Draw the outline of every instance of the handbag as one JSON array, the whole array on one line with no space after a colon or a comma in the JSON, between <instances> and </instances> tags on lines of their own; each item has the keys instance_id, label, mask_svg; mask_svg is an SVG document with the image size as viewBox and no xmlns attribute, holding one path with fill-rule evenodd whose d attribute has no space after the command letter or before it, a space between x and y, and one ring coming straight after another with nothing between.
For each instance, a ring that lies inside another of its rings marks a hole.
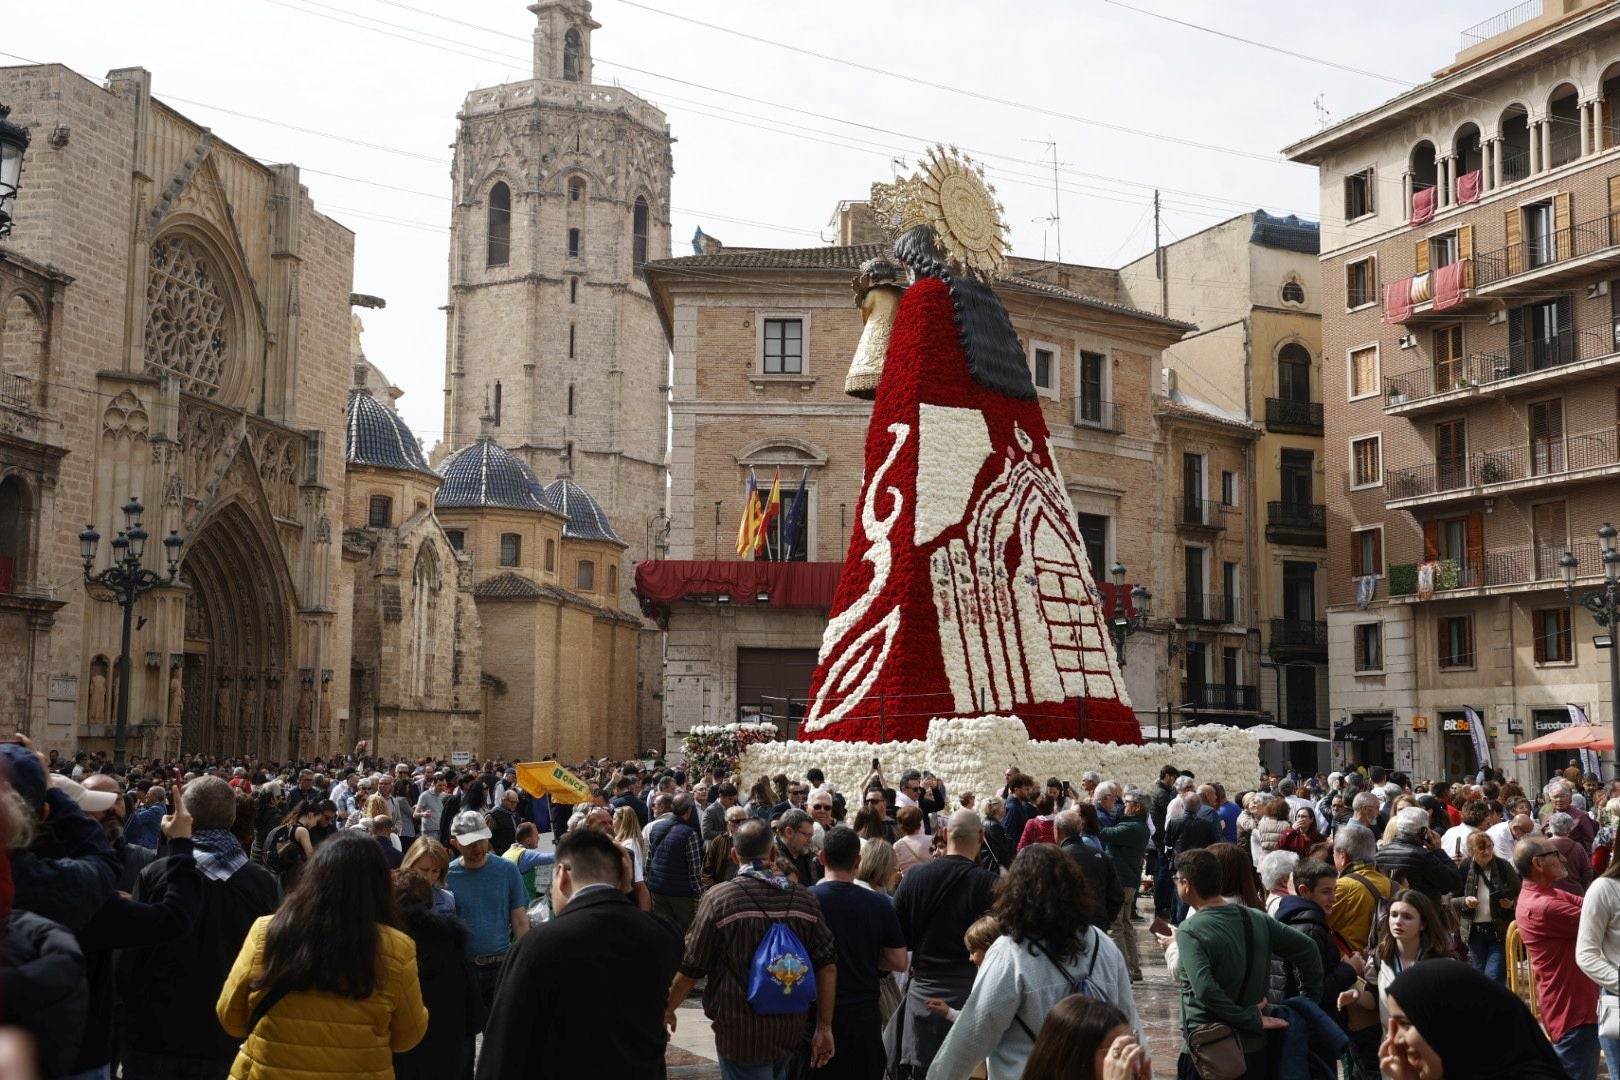
<instances>
[{"instance_id":1,"label":"handbag","mask_svg":"<svg viewBox=\"0 0 1620 1080\"><path fill-rule=\"evenodd\" d=\"M1211 1022L1187 1029L1186 1036L1189 1057L1200 1080L1238 1080L1246 1074L1248 1065L1241 1038L1231 1026L1223 1022ZM1245 943L1244 956L1248 958L1254 956L1252 917L1248 911L1239 907L1242 916ZM1248 988L1246 984L1240 988L1239 1001L1249 1001L1253 996L1243 992Z\"/></svg>"}]
</instances>

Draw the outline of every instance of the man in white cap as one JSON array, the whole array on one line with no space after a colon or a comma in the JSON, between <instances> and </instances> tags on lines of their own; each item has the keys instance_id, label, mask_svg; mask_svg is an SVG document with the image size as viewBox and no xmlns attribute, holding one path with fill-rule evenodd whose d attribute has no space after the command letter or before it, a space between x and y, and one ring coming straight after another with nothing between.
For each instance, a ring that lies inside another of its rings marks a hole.
<instances>
[{"instance_id":1,"label":"man in white cap","mask_svg":"<svg viewBox=\"0 0 1620 1080\"><path fill-rule=\"evenodd\" d=\"M519 869L513 861L491 857L491 833L481 812L468 811L457 814L451 825L451 841L460 856L451 863L444 885L456 898L456 914L468 926L467 948L474 965L486 1007L492 1003L496 980L507 949L529 929L526 894Z\"/></svg>"},{"instance_id":2,"label":"man in white cap","mask_svg":"<svg viewBox=\"0 0 1620 1080\"><path fill-rule=\"evenodd\" d=\"M156 857L156 849L130 843L125 835L126 804L119 781L113 776L99 773L86 777L82 785L83 797L75 796L75 800L88 816L99 821L120 863L119 891L131 893L140 871ZM105 801L104 809L92 809L92 806L102 806Z\"/></svg>"}]
</instances>

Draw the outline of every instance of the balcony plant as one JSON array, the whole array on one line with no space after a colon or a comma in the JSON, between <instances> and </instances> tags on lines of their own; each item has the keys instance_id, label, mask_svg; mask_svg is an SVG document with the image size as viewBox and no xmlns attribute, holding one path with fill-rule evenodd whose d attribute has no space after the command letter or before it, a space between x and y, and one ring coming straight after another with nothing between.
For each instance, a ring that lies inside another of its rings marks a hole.
<instances>
[{"instance_id":1,"label":"balcony plant","mask_svg":"<svg viewBox=\"0 0 1620 1080\"><path fill-rule=\"evenodd\" d=\"M1471 379L1466 375L1459 375L1453 384L1453 388L1459 390L1470 389L1475 385Z\"/></svg>"},{"instance_id":2,"label":"balcony plant","mask_svg":"<svg viewBox=\"0 0 1620 1080\"><path fill-rule=\"evenodd\" d=\"M1437 562L1435 572L1435 587L1437 591L1455 589L1459 586L1460 570L1458 562L1454 559L1444 559Z\"/></svg>"},{"instance_id":3,"label":"balcony plant","mask_svg":"<svg viewBox=\"0 0 1620 1080\"><path fill-rule=\"evenodd\" d=\"M1418 480L1414 471L1404 470L1395 475L1393 482L1393 489L1396 497L1409 497L1417 494Z\"/></svg>"},{"instance_id":4,"label":"balcony plant","mask_svg":"<svg viewBox=\"0 0 1620 1080\"><path fill-rule=\"evenodd\" d=\"M1391 383L1388 384L1386 393L1388 405L1392 406L1397 405L1403 402L1405 398L1404 390L1397 384Z\"/></svg>"},{"instance_id":5,"label":"balcony plant","mask_svg":"<svg viewBox=\"0 0 1620 1080\"><path fill-rule=\"evenodd\" d=\"M1485 484L1497 483L1509 479L1507 464L1495 456L1486 456L1481 459L1479 482Z\"/></svg>"},{"instance_id":6,"label":"balcony plant","mask_svg":"<svg viewBox=\"0 0 1620 1080\"><path fill-rule=\"evenodd\" d=\"M1393 564L1388 567L1389 581L1389 592L1391 596L1404 595L1412 595L1416 593L1417 581L1417 567L1415 563Z\"/></svg>"}]
</instances>

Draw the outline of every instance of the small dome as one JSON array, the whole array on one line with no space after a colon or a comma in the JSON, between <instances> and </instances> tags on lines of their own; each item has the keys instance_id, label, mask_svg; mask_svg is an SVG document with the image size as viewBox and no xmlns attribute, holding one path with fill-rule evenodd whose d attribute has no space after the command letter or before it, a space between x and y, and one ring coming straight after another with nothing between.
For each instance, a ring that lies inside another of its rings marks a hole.
<instances>
[{"instance_id":1,"label":"small dome","mask_svg":"<svg viewBox=\"0 0 1620 1080\"><path fill-rule=\"evenodd\" d=\"M490 439L485 438L457 450L444 459L439 470L445 481L435 495L435 507L497 507L541 511L554 509L545 498L543 488L527 465L510 452Z\"/></svg>"},{"instance_id":2,"label":"small dome","mask_svg":"<svg viewBox=\"0 0 1620 1080\"><path fill-rule=\"evenodd\" d=\"M571 480L562 477L544 489L544 495L548 503L567 517L563 533L565 538L622 543L614 531L599 503L586 491Z\"/></svg>"},{"instance_id":3,"label":"small dome","mask_svg":"<svg viewBox=\"0 0 1620 1080\"><path fill-rule=\"evenodd\" d=\"M400 416L377 400L367 388L357 386L350 393L346 407L345 461L350 464L416 471L433 474L414 435Z\"/></svg>"}]
</instances>

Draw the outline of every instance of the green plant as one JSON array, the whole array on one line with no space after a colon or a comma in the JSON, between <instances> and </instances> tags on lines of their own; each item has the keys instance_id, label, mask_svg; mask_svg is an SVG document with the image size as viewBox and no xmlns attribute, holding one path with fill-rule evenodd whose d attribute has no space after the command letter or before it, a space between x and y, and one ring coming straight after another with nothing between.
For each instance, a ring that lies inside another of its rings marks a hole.
<instances>
[{"instance_id":1,"label":"green plant","mask_svg":"<svg viewBox=\"0 0 1620 1080\"><path fill-rule=\"evenodd\" d=\"M1499 482L1508 479L1508 470L1504 462L1495 457L1487 456L1481 460L1480 475L1480 482L1487 484Z\"/></svg>"},{"instance_id":2,"label":"green plant","mask_svg":"<svg viewBox=\"0 0 1620 1080\"><path fill-rule=\"evenodd\" d=\"M1417 567L1415 563L1393 564L1388 567L1389 589L1390 596L1416 594L1417 580Z\"/></svg>"},{"instance_id":3,"label":"green plant","mask_svg":"<svg viewBox=\"0 0 1620 1080\"><path fill-rule=\"evenodd\" d=\"M1410 470L1405 470L1396 474L1393 480L1394 491L1398 497L1415 495L1419 483L1416 474Z\"/></svg>"},{"instance_id":4,"label":"green plant","mask_svg":"<svg viewBox=\"0 0 1620 1080\"><path fill-rule=\"evenodd\" d=\"M1468 376L1462 375L1455 380L1454 389L1467 389L1473 387L1474 384Z\"/></svg>"},{"instance_id":5,"label":"green plant","mask_svg":"<svg viewBox=\"0 0 1620 1080\"><path fill-rule=\"evenodd\" d=\"M1445 559L1437 562L1435 572L1435 590L1448 590L1458 588L1460 573L1459 563L1453 559Z\"/></svg>"}]
</instances>

